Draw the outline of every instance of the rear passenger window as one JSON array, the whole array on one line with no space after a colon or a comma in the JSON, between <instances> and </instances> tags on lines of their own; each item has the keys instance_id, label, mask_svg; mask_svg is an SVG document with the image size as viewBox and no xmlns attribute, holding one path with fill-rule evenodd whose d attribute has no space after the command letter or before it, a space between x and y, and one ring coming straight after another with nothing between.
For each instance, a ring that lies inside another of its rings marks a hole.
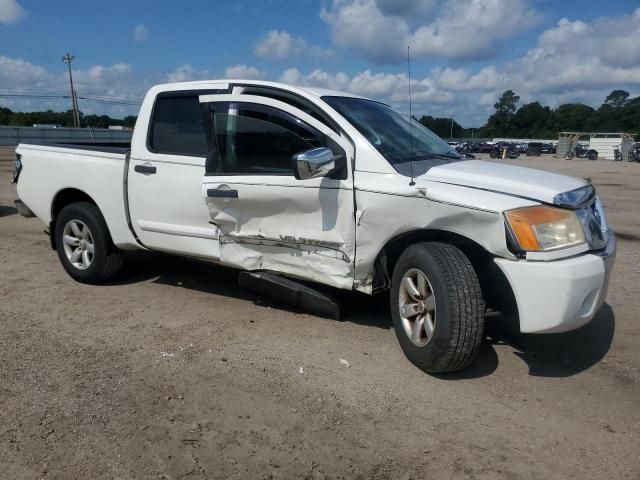
<instances>
[{"instance_id":1,"label":"rear passenger window","mask_svg":"<svg viewBox=\"0 0 640 480\"><path fill-rule=\"evenodd\" d=\"M207 141L202 112L198 95L190 96L158 97L154 107L149 145L151 150L157 153L173 154L191 156L206 157L208 149Z\"/></svg>"}]
</instances>

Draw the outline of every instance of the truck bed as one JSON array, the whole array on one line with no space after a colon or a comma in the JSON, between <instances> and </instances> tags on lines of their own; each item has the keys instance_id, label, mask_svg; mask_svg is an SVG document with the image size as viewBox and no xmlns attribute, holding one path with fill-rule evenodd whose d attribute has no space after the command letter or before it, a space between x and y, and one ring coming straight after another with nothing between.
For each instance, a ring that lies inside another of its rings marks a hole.
<instances>
[{"instance_id":1,"label":"truck bed","mask_svg":"<svg viewBox=\"0 0 640 480\"><path fill-rule=\"evenodd\" d=\"M16 152L21 155L22 168L17 187L19 199L48 227L52 217L52 208L58 195L62 192L77 191L86 193L101 211L108 226L114 243L124 249L139 247L127 224L124 189L125 161L128 150L128 144L89 144L67 143L46 144L27 143L18 145Z\"/></svg>"}]
</instances>

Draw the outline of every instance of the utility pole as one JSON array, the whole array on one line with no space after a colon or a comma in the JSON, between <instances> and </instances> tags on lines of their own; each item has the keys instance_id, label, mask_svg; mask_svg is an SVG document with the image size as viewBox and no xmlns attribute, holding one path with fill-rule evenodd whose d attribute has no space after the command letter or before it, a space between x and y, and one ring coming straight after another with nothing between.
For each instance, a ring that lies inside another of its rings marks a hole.
<instances>
[{"instance_id":1,"label":"utility pole","mask_svg":"<svg viewBox=\"0 0 640 480\"><path fill-rule=\"evenodd\" d=\"M79 113L80 114L78 99L77 92L78 91L74 90L74 94L75 106L76 110L75 111L76 122L78 127L80 127L81 126Z\"/></svg>"},{"instance_id":2,"label":"utility pole","mask_svg":"<svg viewBox=\"0 0 640 480\"><path fill-rule=\"evenodd\" d=\"M453 127L453 121L454 123L453 117L451 117L451 121L450 134L450 139L452 139Z\"/></svg>"},{"instance_id":3,"label":"utility pole","mask_svg":"<svg viewBox=\"0 0 640 480\"><path fill-rule=\"evenodd\" d=\"M68 65L69 79L70 83L71 97L72 102L73 116L74 125L77 129L80 126L78 109L75 91L74 89L72 75L71 64L75 57L71 55L68 51L65 56L62 57L62 61Z\"/></svg>"}]
</instances>

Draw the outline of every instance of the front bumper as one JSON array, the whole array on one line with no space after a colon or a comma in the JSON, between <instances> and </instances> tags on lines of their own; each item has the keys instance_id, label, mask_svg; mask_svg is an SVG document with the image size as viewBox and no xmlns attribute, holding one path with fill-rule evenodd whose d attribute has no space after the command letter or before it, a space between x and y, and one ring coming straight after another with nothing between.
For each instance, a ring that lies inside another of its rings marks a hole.
<instances>
[{"instance_id":1,"label":"front bumper","mask_svg":"<svg viewBox=\"0 0 640 480\"><path fill-rule=\"evenodd\" d=\"M611 232L606 246L601 252L584 254L566 259L546 262L534 261L495 259L496 263L510 282L518 307L520 329L522 333L558 333L576 329L589 322L594 316L606 297L610 276L614 263L616 248L615 235Z\"/></svg>"}]
</instances>

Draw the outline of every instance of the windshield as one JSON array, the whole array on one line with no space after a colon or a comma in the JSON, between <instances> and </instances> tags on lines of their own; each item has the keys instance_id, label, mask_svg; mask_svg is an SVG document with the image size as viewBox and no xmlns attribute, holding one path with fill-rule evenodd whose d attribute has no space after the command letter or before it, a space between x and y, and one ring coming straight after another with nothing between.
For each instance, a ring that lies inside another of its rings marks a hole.
<instances>
[{"instance_id":1,"label":"windshield","mask_svg":"<svg viewBox=\"0 0 640 480\"><path fill-rule=\"evenodd\" d=\"M393 165L406 162L435 157L444 157L454 159L460 158L450 145L415 120L411 124L406 117L386 105L370 100L348 97L327 96L322 99L343 116Z\"/></svg>"}]
</instances>

